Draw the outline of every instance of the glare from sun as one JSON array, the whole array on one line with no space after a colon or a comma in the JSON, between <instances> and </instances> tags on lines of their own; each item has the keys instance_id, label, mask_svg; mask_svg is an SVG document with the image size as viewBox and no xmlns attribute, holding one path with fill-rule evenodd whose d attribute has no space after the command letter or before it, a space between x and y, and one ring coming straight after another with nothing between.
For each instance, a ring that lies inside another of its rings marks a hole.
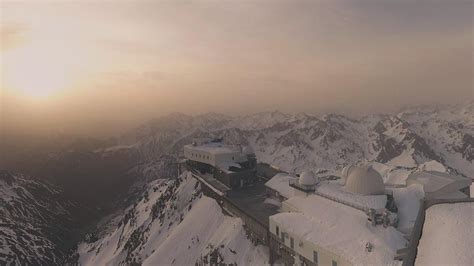
<instances>
[{"instance_id":1,"label":"glare from sun","mask_svg":"<svg viewBox=\"0 0 474 266\"><path fill-rule=\"evenodd\" d=\"M46 98L58 93L71 87L79 77L80 58L76 55L77 51L72 52L70 48L62 46L58 43L54 42L32 42L23 46L10 50L4 54L2 60L3 82L2 86L30 97L39 98Z\"/></svg>"}]
</instances>

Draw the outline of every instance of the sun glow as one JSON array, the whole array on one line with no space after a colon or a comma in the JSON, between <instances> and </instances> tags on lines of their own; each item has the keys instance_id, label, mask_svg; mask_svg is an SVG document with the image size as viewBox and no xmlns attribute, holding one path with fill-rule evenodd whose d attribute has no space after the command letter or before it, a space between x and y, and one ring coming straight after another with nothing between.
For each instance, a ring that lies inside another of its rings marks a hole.
<instances>
[{"instance_id":1,"label":"sun glow","mask_svg":"<svg viewBox=\"0 0 474 266\"><path fill-rule=\"evenodd\" d=\"M71 87L77 82L81 75L81 65L80 54L76 51L58 42L50 41L34 41L10 50L4 53L2 57L3 87L13 90L31 97L40 98L49 97L59 92L67 89Z\"/></svg>"}]
</instances>

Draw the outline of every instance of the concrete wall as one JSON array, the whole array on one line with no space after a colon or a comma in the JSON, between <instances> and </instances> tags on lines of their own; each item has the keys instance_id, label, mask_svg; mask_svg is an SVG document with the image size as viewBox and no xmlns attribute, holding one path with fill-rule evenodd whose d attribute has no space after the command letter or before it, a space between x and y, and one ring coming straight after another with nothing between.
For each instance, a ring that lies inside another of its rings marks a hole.
<instances>
[{"instance_id":1,"label":"concrete wall","mask_svg":"<svg viewBox=\"0 0 474 266\"><path fill-rule=\"evenodd\" d=\"M224 164L227 162L234 162L238 163L239 162L243 162L247 161L247 156L239 152L231 152L233 153L217 154L215 156L215 165Z\"/></svg>"},{"instance_id":2,"label":"concrete wall","mask_svg":"<svg viewBox=\"0 0 474 266\"><path fill-rule=\"evenodd\" d=\"M216 164L216 159L214 154L194 149L190 146L184 146L184 157L190 160L196 161L208 164L215 166Z\"/></svg>"},{"instance_id":3,"label":"concrete wall","mask_svg":"<svg viewBox=\"0 0 474 266\"><path fill-rule=\"evenodd\" d=\"M260 222L255 218L250 215L230 200L224 197L222 200L223 207L242 219L244 223L246 228L251 232L250 237L251 240L257 243L262 243L260 244L268 245L268 229L266 225Z\"/></svg>"},{"instance_id":4,"label":"concrete wall","mask_svg":"<svg viewBox=\"0 0 474 266\"><path fill-rule=\"evenodd\" d=\"M314 251L316 251L318 255L318 261L317 265L327 265L331 266L333 261L337 262L337 266L346 265L351 265L349 262L340 256L321 247L305 239L293 234L288 230L280 224L276 222L270 217L269 230L272 235L277 239L287 248L293 251L295 255L295 263L298 263L300 261L299 256L303 257L314 264L316 264L314 260ZM279 235L277 235L276 229L277 225L279 229ZM281 237L282 233L286 233L286 237L284 238ZM291 246L291 239L293 239L293 249Z\"/></svg>"}]
</instances>

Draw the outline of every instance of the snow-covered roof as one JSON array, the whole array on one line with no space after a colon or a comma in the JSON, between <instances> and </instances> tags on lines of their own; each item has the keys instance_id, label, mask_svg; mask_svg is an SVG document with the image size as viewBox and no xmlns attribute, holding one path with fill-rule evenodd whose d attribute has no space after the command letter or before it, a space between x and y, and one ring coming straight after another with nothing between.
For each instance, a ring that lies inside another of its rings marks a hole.
<instances>
[{"instance_id":1,"label":"snow-covered roof","mask_svg":"<svg viewBox=\"0 0 474 266\"><path fill-rule=\"evenodd\" d=\"M293 196L294 195L293 188L289 186L289 181L292 180L296 180L296 178L287 174L283 173L278 173L280 174L277 174L271 179L265 183L266 186L276 191L281 195L287 198L289 198Z\"/></svg>"},{"instance_id":2,"label":"snow-covered roof","mask_svg":"<svg viewBox=\"0 0 474 266\"><path fill-rule=\"evenodd\" d=\"M293 207L297 207L298 212L281 213L271 216L272 220L281 225L282 229L315 244L329 252L334 253L343 258L352 264L363 265L385 265L394 263L393 259L396 253L397 249L403 248L406 242L401 233L392 227L384 228L381 226L373 227L368 224L366 214L359 210L316 195L311 195L307 197L293 197L288 201ZM374 246L372 252L365 252L365 246L368 241Z\"/></svg>"},{"instance_id":3,"label":"snow-covered roof","mask_svg":"<svg viewBox=\"0 0 474 266\"><path fill-rule=\"evenodd\" d=\"M185 145L186 148L198 151L205 152L211 154L225 154L234 153L238 153L241 151L235 146L231 145L227 145L220 142L207 142L209 143L204 143L200 145L192 145L194 144Z\"/></svg>"},{"instance_id":4,"label":"snow-covered roof","mask_svg":"<svg viewBox=\"0 0 474 266\"><path fill-rule=\"evenodd\" d=\"M326 195L329 197L345 202L349 202L363 208L369 209L370 208L377 209L381 209L385 208L387 201L387 195L361 195L348 192L339 184L336 182L322 181L319 182L315 192L322 195ZM290 180L295 180L297 178L284 173L280 173L276 175L265 184L268 187L278 192L283 196L291 201L291 199L294 195L294 188L288 185Z\"/></svg>"},{"instance_id":5,"label":"snow-covered roof","mask_svg":"<svg viewBox=\"0 0 474 266\"><path fill-rule=\"evenodd\" d=\"M474 261L474 252L471 251L474 244L474 231L472 230L474 218L474 202L462 202L458 203L449 203L434 205L430 207L426 210L426 216L422 234L418 247L417 257L415 261L416 265L472 265Z\"/></svg>"},{"instance_id":6,"label":"snow-covered roof","mask_svg":"<svg viewBox=\"0 0 474 266\"><path fill-rule=\"evenodd\" d=\"M442 197L446 194L449 194L471 185L472 181L471 179L459 176L441 172L433 171L422 171L409 175L406 181L407 185L416 184L420 184L423 186L423 190L427 198Z\"/></svg>"},{"instance_id":7,"label":"snow-covered roof","mask_svg":"<svg viewBox=\"0 0 474 266\"><path fill-rule=\"evenodd\" d=\"M376 171L369 165L365 165L363 166L355 166L350 168L345 185L346 190L353 193L363 195L376 195L385 193L385 188L383 180L380 174Z\"/></svg>"},{"instance_id":8,"label":"snow-covered roof","mask_svg":"<svg viewBox=\"0 0 474 266\"><path fill-rule=\"evenodd\" d=\"M385 194L381 195L361 195L348 192L344 189L344 187L334 182L321 182L316 189L316 193L323 195L327 195L331 197L345 202L349 202L358 206L362 208L370 209L371 208L376 209L381 209L385 208L387 201L387 197Z\"/></svg>"}]
</instances>

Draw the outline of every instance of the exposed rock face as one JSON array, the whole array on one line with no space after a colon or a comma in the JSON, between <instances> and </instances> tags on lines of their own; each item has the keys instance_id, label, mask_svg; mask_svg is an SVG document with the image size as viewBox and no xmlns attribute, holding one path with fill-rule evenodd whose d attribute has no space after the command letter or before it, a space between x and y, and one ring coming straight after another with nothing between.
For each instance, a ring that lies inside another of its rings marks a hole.
<instances>
[{"instance_id":1,"label":"exposed rock face","mask_svg":"<svg viewBox=\"0 0 474 266\"><path fill-rule=\"evenodd\" d=\"M45 183L22 176L12 174L6 171L0 171L0 265L49 265L60 264L65 255L74 243L67 238L75 227L70 211L78 208L73 203L65 200L57 189Z\"/></svg>"}]
</instances>

